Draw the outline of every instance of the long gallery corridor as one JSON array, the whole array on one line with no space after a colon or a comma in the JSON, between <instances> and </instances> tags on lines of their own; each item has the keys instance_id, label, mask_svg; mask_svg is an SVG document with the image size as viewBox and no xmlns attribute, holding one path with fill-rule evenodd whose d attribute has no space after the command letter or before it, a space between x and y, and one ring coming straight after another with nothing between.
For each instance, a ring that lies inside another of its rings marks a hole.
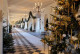
<instances>
[{"instance_id":1,"label":"long gallery corridor","mask_svg":"<svg viewBox=\"0 0 80 54\"><path fill-rule=\"evenodd\" d=\"M0 54L80 54L80 0L0 0Z\"/></svg>"},{"instance_id":2,"label":"long gallery corridor","mask_svg":"<svg viewBox=\"0 0 80 54\"><path fill-rule=\"evenodd\" d=\"M41 39L34 36L28 33L21 30L17 28L14 28L13 31L12 36L13 34L14 41L15 45L14 43L15 51L16 51L15 54L45 54L46 53L47 54L48 52L46 47L46 50L44 52L44 44L40 41Z\"/></svg>"}]
</instances>

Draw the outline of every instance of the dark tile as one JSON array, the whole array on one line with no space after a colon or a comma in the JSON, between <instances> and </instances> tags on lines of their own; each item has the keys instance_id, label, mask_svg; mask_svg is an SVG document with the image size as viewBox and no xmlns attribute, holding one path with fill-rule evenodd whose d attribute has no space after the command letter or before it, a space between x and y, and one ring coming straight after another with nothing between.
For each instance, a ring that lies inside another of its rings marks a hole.
<instances>
[{"instance_id":1,"label":"dark tile","mask_svg":"<svg viewBox=\"0 0 80 54\"><path fill-rule=\"evenodd\" d=\"M37 50L39 48L33 48L33 49Z\"/></svg>"},{"instance_id":2,"label":"dark tile","mask_svg":"<svg viewBox=\"0 0 80 54\"><path fill-rule=\"evenodd\" d=\"M19 47L23 47L21 46L16 46Z\"/></svg>"},{"instance_id":3,"label":"dark tile","mask_svg":"<svg viewBox=\"0 0 80 54\"><path fill-rule=\"evenodd\" d=\"M26 47L24 48L28 48L30 47Z\"/></svg>"},{"instance_id":4,"label":"dark tile","mask_svg":"<svg viewBox=\"0 0 80 54\"><path fill-rule=\"evenodd\" d=\"M19 52L23 52L25 50L19 50Z\"/></svg>"},{"instance_id":5,"label":"dark tile","mask_svg":"<svg viewBox=\"0 0 80 54\"><path fill-rule=\"evenodd\" d=\"M46 54L44 53L38 53L41 54Z\"/></svg>"},{"instance_id":6,"label":"dark tile","mask_svg":"<svg viewBox=\"0 0 80 54\"><path fill-rule=\"evenodd\" d=\"M36 52L41 52L41 50L36 50Z\"/></svg>"},{"instance_id":7,"label":"dark tile","mask_svg":"<svg viewBox=\"0 0 80 54\"><path fill-rule=\"evenodd\" d=\"M33 49L27 49L29 51Z\"/></svg>"},{"instance_id":8,"label":"dark tile","mask_svg":"<svg viewBox=\"0 0 80 54\"><path fill-rule=\"evenodd\" d=\"M23 46L27 46L29 45L25 45Z\"/></svg>"},{"instance_id":9,"label":"dark tile","mask_svg":"<svg viewBox=\"0 0 80 54\"><path fill-rule=\"evenodd\" d=\"M30 43L28 43L32 45L34 44Z\"/></svg>"},{"instance_id":10,"label":"dark tile","mask_svg":"<svg viewBox=\"0 0 80 54\"><path fill-rule=\"evenodd\" d=\"M37 47L35 46L30 46L33 47Z\"/></svg>"},{"instance_id":11,"label":"dark tile","mask_svg":"<svg viewBox=\"0 0 80 54\"><path fill-rule=\"evenodd\" d=\"M19 49L24 49L22 48L16 48Z\"/></svg>"},{"instance_id":12,"label":"dark tile","mask_svg":"<svg viewBox=\"0 0 80 54\"><path fill-rule=\"evenodd\" d=\"M27 47L31 47L29 46L24 46Z\"/></svg>"},{"instance_id":13,"label":"dark tile","mask_svg":"<svg viewBox=\"0 0 80 54\"><path fill-rule=\"evenodd\" d=\"M31 54L34 52L30 51L27 53Z\"/></svg>"},{"instance_id":14,"label":"dark tile","mask_svg":"<svg viewBox=\"0 0 80 54\"><path fill-rule=\"evenodd\" d=\"M27 54L25 53L19 53L22 54Z\"/></svg>"}]
</instances>

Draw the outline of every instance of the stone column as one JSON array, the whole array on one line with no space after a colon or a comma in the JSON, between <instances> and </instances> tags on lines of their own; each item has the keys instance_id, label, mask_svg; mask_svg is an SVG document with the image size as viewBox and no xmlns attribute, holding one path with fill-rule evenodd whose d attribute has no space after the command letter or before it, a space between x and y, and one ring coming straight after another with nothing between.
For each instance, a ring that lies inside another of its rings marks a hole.
<instances>
[{"instance_id":1,"label":"stone column","mask_svg":"<svg viewBox=\"0 0 80 54\"><path fill-rule=\"evenodd\" d=\"M28 29L28 21L27 23L27 31Z\"/></svg>"},{"instance_id":2,"label":"stone column","mask_svg":"<svg viewBox=\"0 0 80 54\"><path fill-rule=\"evenodd\" d=\"M23 25L22 24L21 22L21 29Z\"/></svg>"},{"instance_id":3,"label":"stone column","mask_svg":"<svg viewBox=\"0 0 80 54\"><path fill-rule=\"evenodd\" d=\"M3 44L3 32L2 34L3 30L2 21L2 11L0 9L0 54L3 54L3 48L2 50Z\"/></svg>"},{"instance_id":4,"label":"stone column","mask_svg":"<svg viewBox=\"0 0 80 54\"><path fill-rule=\"evenodd\" d=\"M24 29L24 23L22 21L21 26L21 28Z\"/></svg>"},{"instance_id":5,"label":"stone column","mask_svg":"<svg viewBox=\"0 0 80 54\"><path fill-rule=\"evenodd\" d=\"M34 20L33 18L32 21L32 29L34 32L35 28L34 30L34 23L35 25Z\"/></svg>"},{"instance_id":6,"label":"stone column","mask_svg":"<svg viewBox=\"0 0 80 54\"><path fill-rule=\"evenodd\" d=\"M28 21L28 31L30 31L30 21Z\"/></svg>"},{"instance_id":7,"label":"stone column","mask_svg":"<svg viewBox=\"0 0 80 54\"><path fill-rule=\"evenodd\" d=\"M25 26L24 29L27 29L27 22L25 22Z\"/></svg>"},{"instance_id":8,"label":"stone column","mask_svg":"<svg viewBox=\"0 0 80 54\"><path fill-rule=\"evenodd\" d=\"M28 22L28 30L29 32L32 25L32 21L31 18Z\"/></svg>"},{"instance_id":9,"label":"stone column","mask_svg":"<svg viewBox=\"0 0 80 54\"><path fill-rule=\"evenodd\" d=\"M41 32L44 32L44 25L45 27L44 22L44 15L42 15L41 18Z\"/></svg>"},{"instance_id":10,"label":"stone column","mask_svg":"<svg viewBox=\"0 0 80 54\"><path fill-rule=\"evenodd\" d=\"M40 32L40 18L37 18L36 21L36 32Z\"/></svg>"}]
</instances>

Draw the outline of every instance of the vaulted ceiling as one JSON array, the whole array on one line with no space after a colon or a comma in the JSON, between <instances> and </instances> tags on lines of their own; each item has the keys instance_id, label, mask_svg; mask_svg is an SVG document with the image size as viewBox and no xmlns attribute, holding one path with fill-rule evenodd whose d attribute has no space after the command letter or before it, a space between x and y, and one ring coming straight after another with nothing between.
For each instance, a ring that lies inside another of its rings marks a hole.
<instances>
[{"instance_id":1,"label":"vaulted ceiling","mask_svg":"<svg viewBox=\"0 0 80 54\"><path fill-rule=\"evenodd\" d=\"M16 21L17 20L21 19L23 17L25 16L25 11L27 16L28 15L29 11L33 10L34 7L36 2L37 3L37 2L42 2L43 3L42 8L45 7L48 5L54 2L54 0L8 0L9 15L11 20L13 19L13 22L14 20ZM15 19L16 19L16 20Z\"/></svg>"}]
</instances>

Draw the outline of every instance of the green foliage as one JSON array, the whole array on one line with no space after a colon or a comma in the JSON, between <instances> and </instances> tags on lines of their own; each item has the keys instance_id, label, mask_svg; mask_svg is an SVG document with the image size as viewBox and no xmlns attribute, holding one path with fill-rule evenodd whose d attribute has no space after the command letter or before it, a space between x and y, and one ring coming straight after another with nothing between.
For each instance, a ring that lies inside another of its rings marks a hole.
<instances>
[{"instance_id":1,"label":"green foliage","mask_svg":"<svg viewBox=\"0 0 80 54\"><path fill-rule=\"evenodd\" d=\"M79 41L80 41L80 31L77 36Z\"/></svg>"},{"instance_id":2,"label":"green foliage","mask_svg":"<svg viewBox=\"0 0 80 54\"><path fill-rule=\"evenodd\" d=\"M15 24L17 25L18 24L24 23L29 21L31 17L32 18L35 19L36 17L37 16L33 16L32 12L30 10L28 19L25 18L25 22L23 18L20 20L18 22L17 20Z\"/></svg>"},{"instance_id":3,"label":"green foliage","mask_svg":"<svg viewBox=\"0 0 80 54\"><path fill-rule=\"evenodd\" d=\"M6 28L5 26L3 29L3 52L6 53L13 51L14 51L13 44L14 46L12 34L7 33Z\"/></svg>"},{"instance_id":4,"label":"green foliage","mask_svg":"<svg viewBox=\"0 0 80 54\"><path fill-rule=\"evenodd\" d=\"M27 23L30 19L31 18L35 19L36 17L37 16L33 16L32 12L30 10L28 20L26 20Z\"/></svg>"},{"instance_id":5,"label":"green foliage","mask_svg":"<svg viewBox=\"0 0 80 54\"><path fill-rule=\"evenodd\" d=\"M8 48L13 47L13 39L11 34L7 33L3 36L3 43L4 45L2 46Z\"/></svg>"},{"instance_id":6,"label":"green foliage","mask_svg":"<svg viewBox=\"0 0 80 54\"><path fill-rule=\"evenodd\" d=\"M65 50L65 47L67 47L65 42L61 43L57 43L57 45L53 45L51 50L51 54L52 54L56 53L57 54L57 50L58 51L63 52L61 51Z\"/></svg>"},{"instance_id":7,"label":"green foliage","mask_svg":"<svg viewBox=\"0 0 80 54\"><path fill-rule=\"evenodd\" d=\"M80 52L80 48L76 49L77 53L79 54Z\"/></svg>"},{"instance_id":8,"label":"green foliage","mask_svg":"<svg viewBox=\"0 0 80 54\"><path fill-rule=\"evenodd\" d=\"M55 40L54 41L50 41L46 38L42 39L50 46L52 46L51 49L51 54L57 54L58 51L63 52L61 51L65 51L65 49L67 46L66 47L67 44L65 40L66 40L67 37L68 39L70 41L71 40L72 42L72 40L68 38L70 34L71 36L71 33L73 33L73 30L74 31L78 32L79 30L79 25L78 21L77 21L75 16L78 11L79 7L78 9L80 3L79 0L78 1L74 0L58 0L58 5L54 8L55 10L56 15L52 15L52 13L51 16L53 16L54 19L54 23L49 23L50 26L51 24L51 28L46 28L46 31L50 30L51 31L53 35L50 35L55 37L54 38ZM78 38L80 41L80 33L79 31ZM67 35L66 36L66 37L63 37L63 34ZM53 43L56 42L56 44ZM70 43L71 42L67 43L70 44ZM72 30L72 31L72 32L70 31ZM74 4L75 4L75 5L74 6ZM69 32L69 33L68 34L68 32ZM48 37L48 36L47 35L47 37ZM50 37L51 36L49 36L49 37ZM57 39L57 40L56 41L56 39Z\"/></svg>"}]
</instances>

